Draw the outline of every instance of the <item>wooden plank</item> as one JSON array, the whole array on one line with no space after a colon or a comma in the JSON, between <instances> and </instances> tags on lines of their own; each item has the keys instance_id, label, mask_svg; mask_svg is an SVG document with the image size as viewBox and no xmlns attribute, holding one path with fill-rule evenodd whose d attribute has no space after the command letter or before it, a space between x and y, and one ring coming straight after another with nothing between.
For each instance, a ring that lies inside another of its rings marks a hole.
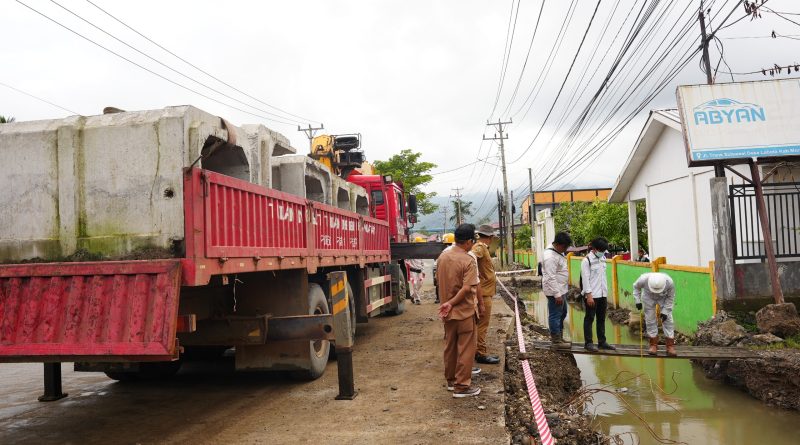
<instances>
[{"instance_id":1,"label":"wooden plank","mask_svg":"<svg viewBox=\"0 0 800 445\"><path fill-rule=\"evenodd\" d=\"M676 345L677 357L666 356L665 346L659 345L658 351L657 355L653 356L647 354L648 344L641 345L621 344L612 345L618 349L614 351L602 350L595 352L587 351L582 343L572 343L572 347L569 351L565 350L561 351L576 354L619 356L651 358L705 359L716 360L758 358L758 355L753 351L745 348L729 347L703 346L686 346ZM551 349L551 343L548 341L536 341L528 343L530 348L537 349ZM529 356L526 354L520 354L520 359L524 359Z\"/></svg>"}]
</instances>

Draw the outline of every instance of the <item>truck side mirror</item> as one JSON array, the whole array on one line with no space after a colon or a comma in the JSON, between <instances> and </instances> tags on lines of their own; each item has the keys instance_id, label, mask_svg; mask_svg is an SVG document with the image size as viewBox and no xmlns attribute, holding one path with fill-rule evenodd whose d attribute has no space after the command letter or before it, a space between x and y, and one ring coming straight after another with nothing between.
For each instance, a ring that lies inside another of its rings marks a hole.
<instances>
[{"instance_id":1,"label":"truck side mirror","mask_svg":"<svg viewBox=\"0 0 800 445\"><path fill-rule=\"evenodd\" d=\"M417 218L415 214L409 214L408 217L408 222L412 224L416 224L417 222Z\"/></svg>"},{"instance_id":2,"label":"truck side mirror","mask_svg":"<svg viewBox=\"0 0 800 445\"><path fill-rule=\"evenodd\" d=\"M416 195L410 194L408 197L407 201L408 207L408 212L411 214L416 215L418 212L417 199Z\"/></svg>"}]
</instances>

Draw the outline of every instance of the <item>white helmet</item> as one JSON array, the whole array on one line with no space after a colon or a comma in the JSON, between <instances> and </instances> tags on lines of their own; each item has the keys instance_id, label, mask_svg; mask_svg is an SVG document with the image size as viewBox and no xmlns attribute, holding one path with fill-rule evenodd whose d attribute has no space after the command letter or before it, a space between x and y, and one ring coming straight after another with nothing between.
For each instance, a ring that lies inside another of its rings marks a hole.
<instances>
[{"instance_id":1,"label":"white helmet","mask_svg":"<svg viewBox=\"0 0 800 445\"><path fill-rule=\"evenodd\" d=\"M659 273L651 273L648 278L648 287L651 292L658 294L662 293L665 289L667 283L665 274Z\"/></svg>"}]
</instances>

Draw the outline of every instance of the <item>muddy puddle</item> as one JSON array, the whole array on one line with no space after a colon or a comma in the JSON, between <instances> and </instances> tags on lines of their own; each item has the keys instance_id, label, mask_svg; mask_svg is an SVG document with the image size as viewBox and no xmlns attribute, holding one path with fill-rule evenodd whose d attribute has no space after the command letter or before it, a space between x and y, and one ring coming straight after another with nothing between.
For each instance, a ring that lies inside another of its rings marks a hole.
<instances>
[{"instance_id":1,"label":"muddy puddle","mask_svg":"<svg viewBox=\"0 0 800 445\"><path fill-rule=\"evenodd\" d=\"M668 443L746 445L760 443L775 445L800 444L800 433L797 428L800 423L800 413L768 407L739 390L705 378L700 369L692 366L689 360L627 357L591 356L576 353L575 357L585 385L596 388L616 380L608 389L621 396L664 442L659 442L637 416L630 411L616 395L603 392L595 393L587 405L588 412L595 416L594 424L603 432L620 437L627 444L647 444ZM583 311L580 306L572 304L566 321L565 336L583 344ZM525 294L527 310L542 325L547 326L547 299L536 292ZM638 337L625 326L615 325L606 321L606 334L610 343L639 345Z\"/></svg>"}]
</instances>

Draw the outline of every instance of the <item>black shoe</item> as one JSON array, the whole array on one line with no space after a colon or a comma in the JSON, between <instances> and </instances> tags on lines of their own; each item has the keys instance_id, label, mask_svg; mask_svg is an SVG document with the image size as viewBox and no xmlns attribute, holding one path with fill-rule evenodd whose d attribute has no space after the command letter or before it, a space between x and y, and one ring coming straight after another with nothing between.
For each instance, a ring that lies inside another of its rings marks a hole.
<instances>
[{"instance_id":1,"label":"black shoe","mask_svg":"<svg viewBox=\"0 0 800 445\"><path fill-rule=\"evenodd\" d=\"M498 364L500 361L499 357L494 355L489 355L485 356L481 355L476 355L475 357L475 361L479 363L486 364Z\"/></svg>"},{"instance_id":2,"label":"black shoe","mask_svg":"<svg viewBox=\"0 0 800 445\"><path fill-rule=\"evenodd\" d=\"M596 346L592 343L586 343L584 347L587 351L593 352L597 352L598 350L597 346Z\"/></svg>"},{"instance_id":3,"label":"black shoe","mask_svg":"<svg viewBox=\"0 0 800 445\"><path fill-rule=\"evenodd\" d=\"M612 351L616 350L616 347L607 343L608 342L602 342L604 343L600 343L598 346L600 350L608 350Z\"/></svg>"}]
</instances>

